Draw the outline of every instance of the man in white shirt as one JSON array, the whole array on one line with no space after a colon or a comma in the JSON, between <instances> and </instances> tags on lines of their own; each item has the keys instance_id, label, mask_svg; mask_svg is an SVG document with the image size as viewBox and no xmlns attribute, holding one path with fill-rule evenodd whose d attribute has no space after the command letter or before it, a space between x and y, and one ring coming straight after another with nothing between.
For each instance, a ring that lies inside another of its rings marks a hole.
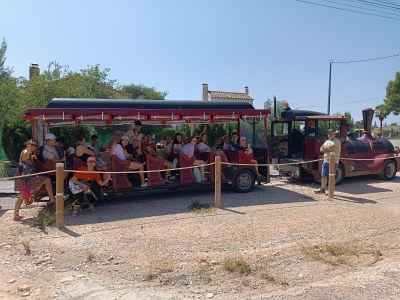
<instances>
[{"instance_id":1,"label":"man in white shirt","mask_svg":"<svg viewBox=\"0 0 400 300\"><path fill-rule=\"evenodd\" d=\"M336 133L334 129L329 129L327 134L328 138L320 148L320 152L324 153L324 160L322 165L321 178L321 187L313 192L317 194L324 194L326 186L328 182L329 166L329 159L330 153L335 152L335 167L334 169L335 173L338 166L341 150L341 145L340 141L336 137Z\"/></svg>"}]
</instances>

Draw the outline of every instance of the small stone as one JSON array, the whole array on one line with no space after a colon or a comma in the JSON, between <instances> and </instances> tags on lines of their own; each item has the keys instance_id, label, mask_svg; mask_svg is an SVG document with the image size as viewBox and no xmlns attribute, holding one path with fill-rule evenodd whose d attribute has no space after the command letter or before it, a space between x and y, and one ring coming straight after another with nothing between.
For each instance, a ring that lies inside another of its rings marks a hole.
<instances>
[{"instance_id":1,"label":"small stone","mask_svg":"<svg viewBox=\"0 0 400 300\"><path fill-rule=\"evenodd\" d=\"M16 281L16 279L14 278L12 279L10 279L7 283L9 284L17 282Z\"/></svg>"},{"instance_id":2,"label":"small stone","mask_svg":"<svg viewBox=\"0 0 400 300\"><path fill-rule=\"evenodd\" d=\"M30 290L30 286L25 284L25 285L18 286L18 288L17 288L19 292L26 292Z\"/></svg>"},{"instance_id":3,"label":"small stone","mask_svg":"<svg viewBox=\"0 0 400 300\"><path fill-rule=\"evenodd\" d=\"M214 294L212 293L207 293L207 298L213 298L214 296Z\"/></svg>"},{"instance_id":4,"label":"small stone","mask_svg":"<svg viewBox=\"0 0 400 300\"><path fill-rule=\"evenodd\" d=\"M26 297L30 295L30 292L24 292L22 295L22 297Z\"/></svg>"},{"instance_id":5,"label":"small stone","mask_svg":"<svg viewBox=\"0 0 400 300\"><path fill-rule=\"evenodd\" d=\"M61 283L64 283L68 281L72 281L74 279L73 276L68 276L64 278L61 280Z\"/></svg>"},{"instance_id":6,"label":"small stone","mask_svg":"<svg viewBox=\"0 0 400 300\"><path fill-rule=\"evenodd\" d=\"M303 278L304 275L301 273L299 273L298 276L299 278Z\"/></svg>"}]
</instances>

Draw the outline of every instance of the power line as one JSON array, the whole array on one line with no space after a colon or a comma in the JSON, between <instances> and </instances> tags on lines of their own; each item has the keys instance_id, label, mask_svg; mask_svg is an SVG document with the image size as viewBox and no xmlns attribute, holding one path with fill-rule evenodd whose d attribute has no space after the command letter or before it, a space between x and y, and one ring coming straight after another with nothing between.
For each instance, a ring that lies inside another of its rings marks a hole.
<instances>
[{"instance_id":1,"label":"power line","mask_svg":"<svg viewBox=\"0 0 400 300\"><path fill-rule=\"evenodd\" d=\"M400 54L396 54L392 55L383 57L374 58L358 60L337 62L336 61L332 61L332 63L341 64L356 63L372 61L384 59L395 57L396 57L400 56Z\"/></svg>"},{"instance_id":2,"label":"power line","mask_svg":"<svg viewBox=\"0 0 400 300\"><path fill-rule=\"evenodd\" d=\"M301 0L294 0L296 1L314 5L326 7L334 9L346 11L355 13L373 16L384 18L391 19L395 20L400 21L400 18L397 18L388 16L380 15L372 13L358 11L356 10L343 8L334 6L317 3L309 1Z\"/></svg>"},{"instance_id":3,"label":"power line","mask_svg":"<svg viewBox=\"0 0 400 300\"><path fill-rule=\"evenodd\" d=\"M357 0L355 1L360 2L364 4L364 5L368 5L372 6L377 7L388 9L400 9L400 7L399 6L395 6L384 4L379 3L380 1L373 2L369 1L361 0ZM397 5L399 4L394 4Z\"/></svg>"},{"instance_id":4,"label":"power line","mask_svg":"<svg viewBox=\"0 0 400 300\"><path fill-rule=\"evenodd\" d=\"M340 2L329 0L321 0L323 1L332 3L341 5L350 7L359 8L365 10L376 12L382 13L384 14L388 14L400 17L400 15L395 13L386 12L384 11L378 10L367 8L360 6L353 5L349 4L347 4ZM352 2L356 2L356 0L354 1L350 1Z\"/></svg>"}]
</instances>

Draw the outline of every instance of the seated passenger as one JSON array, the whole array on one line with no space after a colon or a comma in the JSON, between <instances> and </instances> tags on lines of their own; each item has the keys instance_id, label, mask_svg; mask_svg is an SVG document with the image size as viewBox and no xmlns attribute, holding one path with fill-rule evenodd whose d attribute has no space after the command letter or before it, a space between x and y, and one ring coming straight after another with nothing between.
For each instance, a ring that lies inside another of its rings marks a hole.
<instances>
[{"instance_id":1,"label":"seated passenger","mask_svg":"<svg viewBox=\"0 0 400 300\"><path fill-rule=\"evenodd\" d=\"M115 135L110 136L107 140L103 145L103 148L106 149L110 149L114 143L119 143L121 139L122 135L122 133L121 131L117 131L113 134Z\"/></svg>"},{"instance_id":2,"label":"seated passenger","mask_svg":"<svg viewBox=\"0 0 400 300\"><path fill-rule=\"evenodd\" d=\"M212 151L207 143L208 142L207 135L206 133L202 133L200 137L200 140L198 144L198 150L200 154L204 153L208 153Z\"/></svg>"},{"instance_id":3,"label":"seated passenger","mask_svg":"<svg viewBox=\"0 0 400 300\"><path fill-rule=\"evenodd\" d=\"M253 151L250 144L248 143L247 142L246 137L242 136L240 139L240 144L238 150L240 150L246 153L247 154L252 154L253 152ZM258 170L258 162L253 157L251 160L252 165L253 163L255 168L257 179L259 181L263 181L265 180L265 176L261 175L260 174Z\"/></svg>"},{"instance_id":4,"label":"seated passenger","mask_svg":"<svg viewBox=\"0 0 400 300\"><path fill-rule=\"evenodd\" d=\"M88 157L95 156L96 156L96 154L93 150L88 148L85 144L86 141L84 136L81 134L77 134L76 138L77 142L77 145L75 151L75 156L79 158L85 163L86 163Z\"/></svg>"},{"instance_id":5,"label":"seated passenger","mask_svg":"<svg viewBox=\"0 0 400 300\"><path fill-rule=\"evenodd\" d=\"M169 169L166 171L165 177L165 181L166 183L170 183L170 181L168 180L171 170L168 170L172 168L172 164L170 161L163 159L163 165L164 169ZM149 154L154 157L160 157L156 149L151 146L147 146L147 147L143 149L143 151L145 154Z\"/></svg>"},{"instance_id":6,"label":"seated passenger","mask_svg":"<svg viewBox=\"0 0 400 300\"><path fill-rule=\"evenodd\" d=\"M183 146L182 136L180 133L176 133L172 144L172 152L169 159L172 162L173 168L177 168L176 167L178 163L179 152L182 150Z\"/></svg>"},{"instance_id":7,"label":"seated passenger","mask_svg":"<svg viewBox=\"0 0 400 300\"><path fill-rule=\"evenodd\" d=\"M100 155L100 149L97 147L99 139L97 135L93 135L92 134L90 144L89 142L85 143L85 146L89 149L94 151L96 155L95 154L96 160L96 169L99 170L104 171L108 170L108 163L101 158Z\"/></svg>"},{"instance_id":8,"label":"seated passenger","mask_svg":"<svg viewBox=\"0 0 400 300\"><path fill-rule=\"evenodd\" d=\"M141 142L143 139L143 135L141 132L141 130L142 124L140 120L136 120L134 124L135 124L133 129L128 130L124 135L130 137L128 138L132 141L134 137L138 138Z\"/></svg>"},{"instance_id":9,"label":"seated passenger","mask_svg":"<svg viewBox=\"0 0 400 300\"><path fill-rule=\"evenodd\" d=\"M114 143L110 150L111 155L114 155L121 160L128 160L130 159L130 155L125 148L128 144L130 139L126 136L122 136L121 139L120 143L114 142ZM141 187L147 187L147 183L145 181L144 172L143 174L144 168L144 167L142 163L136 161L132 161L129 165L129 170L136 171L140 171L139 175L140 177L141 183Z\"/></svg>"},{"instance_id":10,"label":"seated passenger","mask_svg":"<svg viewBox=\"0 0 400 300\"><path fill-rule=\"evenodd\" d=\"M191 157L194 155L194 148L197 142L197 138L194 136L192 136L187 144L182 147L181 153L182 153L190 158ZM205 170L204 161L202 160L198 160L196 159L193 164L193 166L199 166L201 174L201 180L203 181L207 181L207 179L205 177Z\"/></svg>"},{"instance_id":11,"label":"seated passenger","mask_svg":"<svg viewBox=\"0 0 400 300\"><path fill-rule=\"evenodd\" d=\"M233 132L232 135L231 141L229 143L229 151L233 152L238 151L239 147L239 136L237 132Z\"/></svg>"},{"instance_id":12,"label":"seated passenger","mask_svg":"<svg viewBox=\"0 0 400 300\"><path fill-rule=\"evenodd\" d=\"M224 135L222 138L222 150L225 151L229 151L229 144L230 142L229 137L228 135Z\"/></svg>"},{"instance_id":13,"label":"seated passenger","mask_svg":"<svg viewBox=\"0 0 400 300\"><path fill-rule=\"evenodd\" d=\"M109 173L104 176L103 181L99 173L95 172L96 157L87 157L87 166L82 166L77 169L77 171L91 171L87 173L74 173L73 177L70 179L69 186L70 189L73 194L76 201L73 208L73 216L77 216L77 215L86 194L89 203L89 209L93 210L95 202L99 199L100 195L101 187L106 186L111 178L111 176Z\"/></svg>"},{"instance_id":14,"label":"seated passenger","mask_svg":"<svg viewBox=\"0 0 400 300\"><path fill-rule=\"evenodd\" d=\"M55 147L58 154L59 158L61 158L65 157L65 152L63 148L64 147L64 143L62 139L58 137L56 139L56 143Z\"/></svg>"},{"instance_id":15,"label":"seated passenger","mask_svg":"<svg viewBox=\"0 0 400 300\"><path fill-rule=\"evenodd\" d=\"M46 143L43 149L42 155L45 163L50 162L56 163L61 162L65 163L65 157L59 157L59 155L55 146L56 146L56 138L57 138L54 134L50 133L49 133L45 135L45 143Z\"/></svg>"},{"instance_id":16,"label":"seated passenger","mask_svg":"<svg viewBox=\"0 0 400 300\"><path fill-rule=\"evenodd\" d=\"M146 148L146 147L151 145L152 143L151 138L152 140L152 134L149 132L147 132L143 138L141 145L142 150L143 149Z\"/></svg>"}]
</instances>

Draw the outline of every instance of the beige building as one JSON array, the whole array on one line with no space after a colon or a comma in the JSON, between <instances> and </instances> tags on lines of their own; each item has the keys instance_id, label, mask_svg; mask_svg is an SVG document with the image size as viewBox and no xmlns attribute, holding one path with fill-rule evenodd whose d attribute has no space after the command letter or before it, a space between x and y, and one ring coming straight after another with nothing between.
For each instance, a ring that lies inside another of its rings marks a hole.
<instances>
[{"instance_id":1,"label":"beige building","mask_svg":"<svg viewBox=\"0 0 400 300\"><path fill-rule=\"evenodd\" d=\"M249 96L249 89L246 85L244 92L243 93L237 92L232 92L214 91L210 91L208 88L208 84L203 84L202 87L202 100L205 101L245 101L253 105L254 98L253 100L253 98Z\"/></svg>"}]
</instances>

